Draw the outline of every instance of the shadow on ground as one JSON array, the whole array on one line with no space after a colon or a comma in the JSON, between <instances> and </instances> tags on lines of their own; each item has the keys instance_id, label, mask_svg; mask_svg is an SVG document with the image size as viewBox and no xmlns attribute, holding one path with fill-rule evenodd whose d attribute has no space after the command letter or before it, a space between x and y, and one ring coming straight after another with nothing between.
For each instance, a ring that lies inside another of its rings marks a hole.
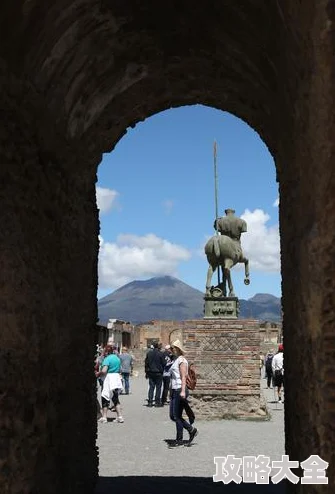
<instances>
[{"instance_id":1,"label":"shadow on ground","mask_svg":"<svg viewBox=\"0 0 335 494\"><path fill-rule=\"evenodd\" d=\"M285 481L278 484L272 484L258 485L249 483L243 484L236 484L232 483L225 485L221 482L214 483L211 478L195 477L167 477L129 476L127 477L100 477L98 483L95 494L124 494L129 491L132 494L172 494L184 494L187 492L192 492L192 494L210 494L214 493L239 494L285 494Z\"/></svg>"},{"instance_id":2,"label":"shadow on ground","mask_svg":"<svg viewBox=\"0 0 335 494\"><path fill-rule=\"evenodd\" d=\"M164 439L164 441L168 447L169 448L174 448L176 445L176 440L174 439ZM197 443L193 443L189 444L189 440L183 440L182 443L183 446L186 447L192 447L192 446Z\"/></svg>"}]
</instances>

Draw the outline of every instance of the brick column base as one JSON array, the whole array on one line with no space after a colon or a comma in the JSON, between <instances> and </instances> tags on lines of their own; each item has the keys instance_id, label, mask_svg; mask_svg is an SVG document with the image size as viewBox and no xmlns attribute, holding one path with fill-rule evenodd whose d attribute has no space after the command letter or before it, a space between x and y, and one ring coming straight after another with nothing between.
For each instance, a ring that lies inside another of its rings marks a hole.
<instances>
[{"instance_id":1,"label":"brick column base","mask_svg":"<svg viewBox=\"0 0 335 494\"><path fill-rule=\"evenodd\" d=\"M195 364L198 377L197 386L195 390L191 392L191 403L198 419L226 419L230 418L264 420L268 418L267 408L260 391L259 355L260 351L259 322L255 320L204 319L200 320L184 321L183 326L183 336L187 359Z\"/></svg>"}]
</instances>

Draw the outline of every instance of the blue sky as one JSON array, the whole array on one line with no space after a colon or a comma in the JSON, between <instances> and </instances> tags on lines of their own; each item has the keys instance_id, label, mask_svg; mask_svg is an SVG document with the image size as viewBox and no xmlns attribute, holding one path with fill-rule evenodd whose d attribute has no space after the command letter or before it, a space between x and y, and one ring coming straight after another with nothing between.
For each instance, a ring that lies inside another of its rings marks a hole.
<instances>
[{"instance_id":1,"label":"blue sky","mask_svg":"<svg viewBox=\"0 0 335 494\"><path fill-rule=\"evenodd\" d=\"M213 225L215 214L213 153L213 141L217 142L218 197L219 215L224 215L224 209L231 207L248 222L248 232L242 235L242 246L250 261L250 286L244 286L242 265L233 268L232 275L236 295L242 298L249 298L258 293L271 293L277 296L281 295L280 256L278 221L278 185L275 180L275 168L273 159L266 146L255 131L243 121L228 113L200 105L196 105L168 110L157 114L138 124L123 137L112 152L104 155L98 170L97 199L100 212L99 298L132 281L163 275L171 275L204 292L208 265L203 250L206 240L214 234Z\"/></svg>"}]
</instances>

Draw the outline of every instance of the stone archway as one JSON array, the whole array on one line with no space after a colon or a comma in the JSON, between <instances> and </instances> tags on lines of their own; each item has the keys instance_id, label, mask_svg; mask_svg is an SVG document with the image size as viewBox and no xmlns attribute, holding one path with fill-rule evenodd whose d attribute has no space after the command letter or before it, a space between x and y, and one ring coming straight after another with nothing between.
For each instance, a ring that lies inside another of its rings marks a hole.
<instances>
[{"instance_id":1,"label":"stone archway","mask_svg":"<svg viewBox=\"0 0 335 494\"><path fill-rule=\"evenodd\" d=\"M164 4L149 2L109 2L105 0L56 0L51 6L41 0L6 2L1 7L0 25L1 177L1 232L0 237L1 281L1 395L2 461L1 493L92 493L97 471L94 382L90 364L96 318L98 215L95 199L96 169L103 153L112 149L129 126L157 112L173 106L200 103L226 110L244 119L259 132L275 158L281 196L280 210L286 374L290 383L286 395L286 449L292 459L302 460L316 452L329 462L330 484L335 477L334 336L335 269L334 264L335 177L333 172L334 144L334 10L329 0L246 1L242 9L235 1L197 3L186 0ZM309 492L324 492L324 486L309 486ZM73 412L84 407L86 414Z\"/></svg>"}]
</instances>

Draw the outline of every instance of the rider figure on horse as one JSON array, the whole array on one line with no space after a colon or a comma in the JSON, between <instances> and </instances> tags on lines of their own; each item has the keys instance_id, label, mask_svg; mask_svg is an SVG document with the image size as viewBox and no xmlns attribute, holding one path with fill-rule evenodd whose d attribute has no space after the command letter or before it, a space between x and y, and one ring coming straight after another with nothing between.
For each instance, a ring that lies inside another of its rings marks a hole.
<instances>
[{"instance_id":1,"label":"rider figure on horse","mask_svg":"<svg viewBox=\"0 0 335 494\"><path fill-rule=\"evenodd\" d=\"M214 221L214 227L221 235L225 235L231 238L232 240L237 241L241 249L241 242L240 238L242 233L247 232L247 223L242 219L235 216L235 209L226 209L225 211L226 217L221 217Z\"/></svg>"},{"instance_id":2,"label":"rider figure on horse","mask_svg":"<svg viewBox=\"0 0 335 494\"><path fill-rule=\"evenodd\" d=\"M220 235L215 235L209 239L205 246L205 252L209 265L207 274L206 289L206 294L211 294L211 282L213 271L222 269L222 283L219 281L217 288L220 288L225 296L227 295L226 284L228 284L229 292L229 296L235 296L233 286L231 279L230 270L236 263L244 263L245 267L245 278L244 282L247 286L250 282L249 277L249 262L243 253L241 243L241 234L247 231L247 223L242 219L234 216L236 210L230 209L225 209L226 216L218 218L214 223L214 227Z\"/></svg>"}]
</instances>

